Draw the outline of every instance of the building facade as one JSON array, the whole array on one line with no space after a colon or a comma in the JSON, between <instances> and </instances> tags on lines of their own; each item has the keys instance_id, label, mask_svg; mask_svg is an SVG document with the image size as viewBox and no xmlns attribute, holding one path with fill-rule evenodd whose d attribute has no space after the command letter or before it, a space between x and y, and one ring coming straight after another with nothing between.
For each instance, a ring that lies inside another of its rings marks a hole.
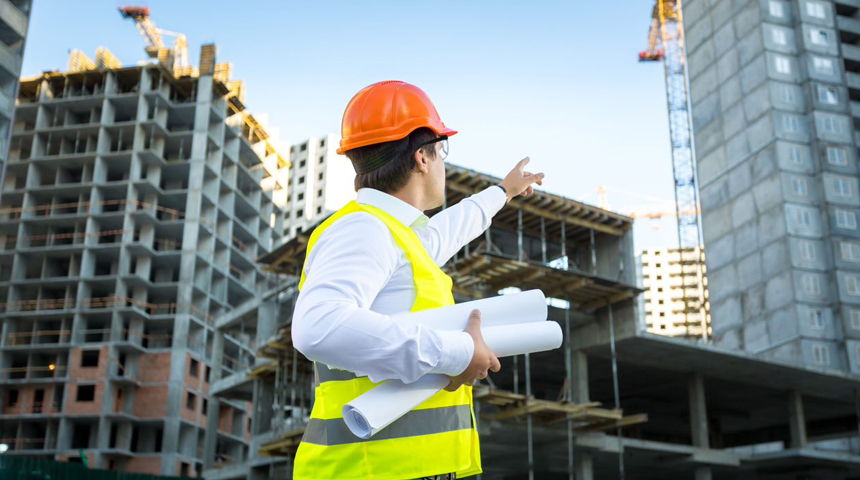
<instances>
[{"instance_id":1,"label":"building facade","mask_svg":"<svg viewBox=\"0 0 860 480\"><path fill-rule=\"evenodd\" d=\"M286 216L287 220L284 233L285 238L291 238L315 225L351 200L355 199L354 178L354 170L349 160L344 156L336 154L338 138L330 133L320 138L312 137L305 141L291 146L290 159L292 166L290 170L290 193Z\"/></svg>"},{"instance_id":2,"label":"building facade","mask_svg":"<svg viewBox=\"0 0 860 480\"><path fill-rule=\"evenodd\" d=\"M82 451L91 467L155 474L196 476L202 471L207 432L214 452L225 459L245 457L253 413L248 402L224 400L210 402L210 384L223 369L245 368L243 352L255 340L253 329L216 336L215 322L266 291L270 279L254 261L280 241L283 230L283 208L272 199L286 198L288 162L266 141L267 135L225 84L213 77L214 46L204 46L199 76L174 76L172 70L157 64L125 68L96 68L66 73L52 72L22 81L0 205L0 397L0 439L11 448L5 455L24 455L79 462ZM216 369L212 344L220 347Z\"/></svg>"},{"instance_id":3,"label":"building facade","mask_svg":"<svg viewBox=\"0 0 860 480\"><path fill-rule=\"evenodd\" d=\"M693 122L700 188L704 241L706 246L713 334L717 344L803 365L860 372L860 246L857 129L860 105L854 100L860 92L860 25L856 0L765 0L734 2L687 0L683 5Z\"/></svg>"},{"instance_id":4,"label":"building facade","mask_svg":"<svg viewBox=\"0 0 860 480\"><path fill-rule=\"evenodd\" d=\"M33 0L4 0L0 5L0 179L6 163L16 98L25 44L29 23L29 18Z\"/></svg>"},{"instance_id":5,"label":"building facade","mask_svg":"<svg viewBox=\"0 0 860 480\"><path fill-rule=\"evenodd\" d=\"M683 295L697 293L704 298L707 294L705 276L700 274L700 270L688 267L701 259L701 248L698 252L688 249L682 252L678 247L644 250L638 258L642 278L645 322L647 330L661 335L703 338L703 327L707 328L710 320L707 311L707 304L704 312L698 311L685 314L685 304Z\"/></svg>"}]
</instances>

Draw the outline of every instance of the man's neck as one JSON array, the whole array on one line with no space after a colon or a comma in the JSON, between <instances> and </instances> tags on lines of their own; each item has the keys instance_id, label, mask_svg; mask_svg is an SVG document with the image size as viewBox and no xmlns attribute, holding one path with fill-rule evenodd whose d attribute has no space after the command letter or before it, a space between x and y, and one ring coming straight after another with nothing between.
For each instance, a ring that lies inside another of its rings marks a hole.
<instances>
[{"instance_id":1,"label":"man's neck","mask_svg":"<svg viewBox=\"0 0 860 480\"><path fill-rule=\"evenodd\" d=\"M389 195L393 196L423 212L427 210L425 207L425 197L421 191L410 182L403 188L396 192L390 192Z\"/></svg>"}]
</instances>

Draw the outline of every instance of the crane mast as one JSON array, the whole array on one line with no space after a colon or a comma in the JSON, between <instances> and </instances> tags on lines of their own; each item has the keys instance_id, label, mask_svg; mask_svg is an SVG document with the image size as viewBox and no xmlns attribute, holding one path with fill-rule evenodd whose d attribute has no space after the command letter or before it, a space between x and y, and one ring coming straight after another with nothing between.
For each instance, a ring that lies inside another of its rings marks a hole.
<instances>
[{"instance_id":1,"label":"crane mast","mask_svg":"<svg viewBox=\"0 0 860 480\"><path fill-rule=\"evenodd\" d=\"M653 10L651 27L649 33L648 49L639 54L639 62L654 62L662 60L664 64L672 155L679 246L681 251L681 287L683 295L685 324L689 336L691 327L700 325L702 338L708 340L710 326L700 223L698 189L689 110L681 0L657 0Z\"/></svg>"}]
</instances>

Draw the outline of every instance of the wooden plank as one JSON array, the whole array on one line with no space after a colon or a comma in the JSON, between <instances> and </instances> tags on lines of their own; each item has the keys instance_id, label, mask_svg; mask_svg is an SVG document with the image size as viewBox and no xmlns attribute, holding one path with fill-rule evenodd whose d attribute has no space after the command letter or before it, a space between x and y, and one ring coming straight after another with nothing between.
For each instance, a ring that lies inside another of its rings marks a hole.
<instances>
[{"instance_id":1,"label":"wooden plank","mask_svg":"<svg viewBox=\"0 0 860 480\"><path fill-rule=\"evenodd\" d=\"M633 297L635 291L631 290L623 292L619 293L608 298L603 299L589 303L579 305L582 311L588 312L592 311L607 305L616 303Z\"/></svg>"},{"instance_id":2,"label":"wooden plank","mask_svg":"<svg viewBox=\"0 0 860 480\"><path fill-rule=\"evenodd\" d=\"M621 427L621 428L633 425L645 423L648 421L648 414L637 414L635 415L628 416L618 420L614 420L595 423L581 428L578 430L589 432L593 432L614 429Z\"/></svg>"}]
</instances>

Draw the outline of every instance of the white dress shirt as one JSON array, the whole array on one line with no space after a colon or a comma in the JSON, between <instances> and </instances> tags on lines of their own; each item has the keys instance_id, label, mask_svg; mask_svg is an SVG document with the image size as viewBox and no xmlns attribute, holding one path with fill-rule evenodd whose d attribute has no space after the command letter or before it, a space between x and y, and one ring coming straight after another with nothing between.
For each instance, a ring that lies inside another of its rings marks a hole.
<instances>
[{"instance_id":1,"label":"white dress shirt","mask_svg":"<svg viewBox=\"0 0 860 480\"><path fill-rule=\"evenodd\" d=\"M388 228L381 220L366 212L356 212L338 220L318 237L305 265L305 282L297 300L292 321L292 336L295 347L309 359L367 376L375 382L396 378L409 384L429 372L457 376L471 363L474 347L472 337L464 332L440 331L418 325L392 320L388 315L410 311L417 295L411 265L404 252L395 242ZM429 218L416 208L395 197L374 189L364 188L357 192L357 202L381 209L403 224L412 228L435 263L441 267L461 248L489 228L492 218L505 204L506 196L501 188L493 186L467 198Z\"/></svg>"}]
</instances>

